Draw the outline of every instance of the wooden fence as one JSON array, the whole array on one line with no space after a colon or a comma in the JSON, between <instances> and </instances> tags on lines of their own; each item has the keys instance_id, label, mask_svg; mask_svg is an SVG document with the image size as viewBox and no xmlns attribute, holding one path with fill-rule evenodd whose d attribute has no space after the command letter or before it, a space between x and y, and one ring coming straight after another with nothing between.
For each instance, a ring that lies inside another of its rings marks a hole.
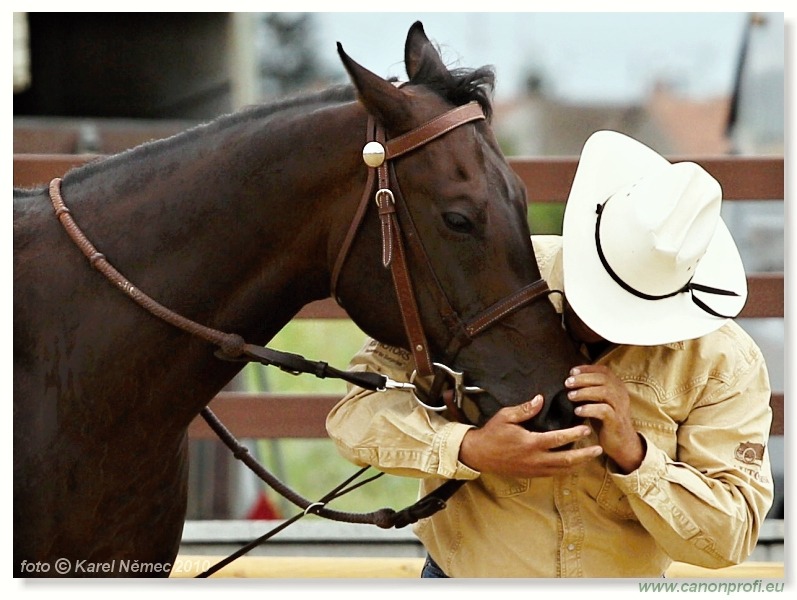
<instances>
[{"instance_id":1,"label":"wooden fence","mask_svg":"<svg viewBox=\"0 0 797 600\"><path fill-rule=\"evenodd\" d=\"M233 433L240 438L269 438L288 437L311 438L326 437L324 423L327 413L340 398L336 395L288 395L282 394L221 392L211 403L211 407ZM780 157L670 157L671 161L691 160L701 165L721 183L725 201L747 201L784 200L784 159ZM577 167L577 158L511 158L510 163L526 184L529 199L534 202L565 202ZM46 184L54 177L63 175L67 170L98 157L87 155L60 155L16 154L14 158L13 178L15 187L27 187ZM741 318L784 318L784 273L752 273L748 275L749 299ZM338 319L349 317L329 299L307 305L296 318ZM784 435L783 409L784 394L776 390L771 399L774 414L772 434ZM193 422L189 432L193 439L216 438L201 418Z\"/></svg>"}]
</instances>

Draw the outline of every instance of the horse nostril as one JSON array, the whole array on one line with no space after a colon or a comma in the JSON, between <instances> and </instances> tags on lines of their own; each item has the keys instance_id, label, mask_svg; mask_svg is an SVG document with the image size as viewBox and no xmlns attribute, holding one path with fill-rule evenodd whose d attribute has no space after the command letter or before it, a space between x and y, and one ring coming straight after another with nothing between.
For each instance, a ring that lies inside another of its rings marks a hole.
<instances>
[{"instance_id":1,"label":"horse nostril","mask_svg":"<svg viewBox=\"0 0 797 600\"><path fill-rule=\"evenodd\" d=\"M576 423L576 416L574 410L574 406L567 396L567 390L562 389L553 397L551 411L549 414L549 418L554 425L551 429L563 429L571 427Z\"/></svg>"},{"instance_id":2,"label":"horse nostril","mask_svg":"<svg viewBox=\"0 0 797 600\"><path fill-rule=\"evenodd\" d=\"M537 415L525 423L525 427L532 431L542 432L568 428L574 426L576 419L573 403L567 398L567 390L562 389L551 398L545 400L543 407Z\"/></svg>"}]
</instances>

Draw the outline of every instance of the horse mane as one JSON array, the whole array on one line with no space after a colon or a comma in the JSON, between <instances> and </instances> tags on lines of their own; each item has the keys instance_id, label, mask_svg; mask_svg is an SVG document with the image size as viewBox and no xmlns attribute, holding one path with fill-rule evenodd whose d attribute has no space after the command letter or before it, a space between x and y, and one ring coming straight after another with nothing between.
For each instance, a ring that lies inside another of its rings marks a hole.
<instances>
[{"instance_id":1,"label":"horse mane","mask_svg":"<svg viewBox=\"0 0 797 600\"><path fill-rule=\"evenodd\" d=\"M356 98L354 87L349 84L335 86L319 91L307 92L277 100L267 104L250 105L230 114L218 118L210 123L234 123L250 119L256 119L268 116L284 110L302 108L308 106L316 106L326 104L334 104L352 101Z\"/></svg>"},{"instance_id":2,"label":"horse mane","mask_svg":"<svg viewBox=\"0 0 797 600\"><path fill-rule=\"evenodd\" d=\"M454 105L463 105L475 100L479 103L489 120L492 113L491 97L495 86L495 75L493 66L484 66L479 68L456 68L448 71L446 76L440 77L430 69L422 68L409 83L427 87ZM254 105L217 119L210 123L227 123L250 119L262 118L283 110L352 101L357 97L354 87L348 83L313 92L307 92L263 105Z\"/></svg>"},{"instance_id":3,"label":"horse mane","mask_svg":"<svg viewBox=\"0 0 797 600\"><path fill-rule=\"evenodd\" d=\"M101 158L69 171L69 178L75 182L86 178L97 172L121 161L148 157L179 144L187 143L209 133L243 122L267 117L282 111L326 104L340 103L355 100L355 93L352 85L338 85L319 91L309 92L264 104L246 106L234 112L219 116L207 122L201 123L167 138L149 141L106 158Z\"/></svg>"},{"instance_id":4,"label":"horse mane","mask_svg":"<svg viewBox=\"0 0 797 600\"><path fill-rule=\"evenodd\" d=\"M120 160L150 156L176 144L188 142L208 132L249 120L264 118L282 111L353 101L356 97L355 88L349 84L343 84L278 100L267 104L249 106L198 125L168 138L148 142L122 152L117 155L86 164L69 172L70 178L74 181L84 179ZM489 121L492 113L491 98L495 83L495 74L491 65L478 68L456 68L448 71L442 77L431 69L422 68L408 84L425 86L455 105L463 105L475 100L479 103Z\"/></svg>"}]
</instances>

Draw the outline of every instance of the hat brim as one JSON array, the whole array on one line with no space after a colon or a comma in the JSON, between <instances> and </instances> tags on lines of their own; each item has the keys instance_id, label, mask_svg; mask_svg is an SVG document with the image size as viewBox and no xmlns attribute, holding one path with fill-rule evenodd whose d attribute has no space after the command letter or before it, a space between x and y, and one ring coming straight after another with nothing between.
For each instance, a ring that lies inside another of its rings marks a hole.
<instances>
[{"instance_id":1,"label":"hat brim","mask_svg":"<svg viewBox=\"0 0 797 600\"><path fill-rule=\"evenodd\" d=\"M595 243L596 207L621 188L669 166L669 162L654 151L633 139L615 132L601 131L592 135L584 146L565 211L563 226L563 262L565 293L569 303L582 321L598 335L614 343L637 345L657 345L700 337L721 327L727 320L709 314L694 302L690 293L681 293L665 299L648 300L635 296L618 285L605 270L598 255ZM713 236L695 272L692 282L736 292L739 296L722 296L694 291L696 296L719 314L734 315L741 311L747 296L746 276L736 244L723 221L719 219Z\"/></svg>"}]
</instances>

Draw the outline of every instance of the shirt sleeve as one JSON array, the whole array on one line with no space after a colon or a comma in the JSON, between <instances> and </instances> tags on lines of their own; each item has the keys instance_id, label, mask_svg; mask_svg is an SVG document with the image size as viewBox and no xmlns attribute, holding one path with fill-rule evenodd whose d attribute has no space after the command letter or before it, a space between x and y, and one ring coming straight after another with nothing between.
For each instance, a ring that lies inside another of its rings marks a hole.
<instances>
[{"instance_id":1,"label":"shirt sleeve","mask_svg":"<svg viewBox=\"0 0 797 600\"><path fill-rule=\"evenodd\" d=\"M449 421L439 414L425 409L416 402L411 392L399 390L372 391L349 385L347 394L332 410L326 420L327 432L344 458L360 466L369 465L390 474L415 477L435 476L450 479L475 479L480 474L458 460L459 450L464 435L471 426ZM369 340L351 361L350 370L378 372L397 381L408 381L412 370L411 359L404 350L388 346L374 340Z\"/></svg>"},{"instance_id":2,"label":"shirt sleeve","mask_svg":"<svg viewBox=\"0 0 797 600\"><path fill-rule=\"evenodd\" d=\"M731 382L711 383L678 429L676 461L645 435L646 454L640 467L630 474L612 473L613 480L626 495L636 516L672 559L710 568L718 568L741 563L751 554L757 542L760 527L772 503L774 494L769 457L766 447L772 416L769 404L770 390L766 368L759 353Z\"/></svg>"}]
</instances>

